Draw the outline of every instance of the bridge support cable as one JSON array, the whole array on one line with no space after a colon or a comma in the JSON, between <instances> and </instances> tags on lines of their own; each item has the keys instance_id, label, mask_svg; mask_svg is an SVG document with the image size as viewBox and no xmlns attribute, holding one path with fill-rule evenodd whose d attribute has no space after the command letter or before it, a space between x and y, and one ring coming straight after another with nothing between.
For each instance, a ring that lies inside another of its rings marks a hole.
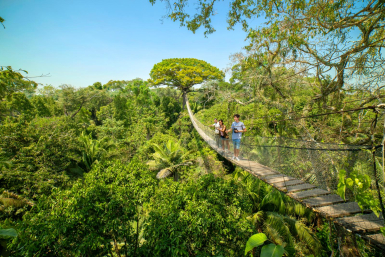
<instances>
[{"instance_id":1,"label":"bridge support cable","mask_svg":"<svg viewBox=\"0 0 385 257\"><path fill-rule=\"evenodd\" d=\"M241 144L240 161L233 160L233 146L230 141L230 151L227 147L227 144L217 140L214 130L201 123L194 115L187 99L186 104L189 116L194 127L202 139L213 149L235 165L240 167L259 179L270 185L329 220L351 232L360 236L376 246L385 249L385 237L380 233L380 228L384 226L384 222L376 189L376 180L384 181L383 177L379 178L374 176L373 165L373 158L382 156L382 147L377 148L376 154L372 155L371 146L360 146L336 144L329 144L279 137L257 137L243 136ZM365 192L361 191L355 183L350 187L352 178L361 183L365 183ZM361 201L363 197L374 199L370 204ZM341 194L342 184L345 183L345 190Z\"/></svg>"}]
</instances>

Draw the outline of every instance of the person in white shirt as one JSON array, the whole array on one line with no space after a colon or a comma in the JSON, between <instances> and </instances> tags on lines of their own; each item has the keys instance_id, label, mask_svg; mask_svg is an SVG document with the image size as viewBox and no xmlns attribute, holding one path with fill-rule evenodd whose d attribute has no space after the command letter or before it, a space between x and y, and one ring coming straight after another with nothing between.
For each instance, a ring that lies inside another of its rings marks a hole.
<instances>
[{"instance_id":1,"label":"person in white shirt","mask_svg":"<svg viewBox=\"0 0 385 257\"><path fill-rule=\"evenodd\" d=\"M220 147L220 130L219 132L220 125L217 119L215 118L214 120L214 124L208 126L210 127L214 127L215 129L215 141L218 148Z\"/></svg>"},{"instance_id":2,"label":"person in white shirt","mask_svg":"<svg viewBox=\"0 0 385 257\"><path fill-rule=\"evenodd\" d=\"M228 132L232 131L232 138L234 149L234 155L233 159L238 161L240 160L239 158L240 146L241 142L242 132L246 132L246 128L243 122L239 121L240 116L239 114L235 114L234 117L234 121L232 124L230 129L226 131Z\"/></svg>"}]
</instances>

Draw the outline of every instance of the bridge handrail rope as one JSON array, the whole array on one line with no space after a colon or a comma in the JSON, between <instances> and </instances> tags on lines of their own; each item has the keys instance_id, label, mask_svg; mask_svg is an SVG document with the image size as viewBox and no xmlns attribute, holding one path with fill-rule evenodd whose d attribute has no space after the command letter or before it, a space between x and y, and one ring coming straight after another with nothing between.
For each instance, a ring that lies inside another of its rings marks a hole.
<instances>
[{"instance_id":1,"label":"bridge handrail rope","mask_svg":"<svg viewBox=\"0 0 385 257\"><path fill-rule=\"evenodd\" d=\"M222 156L255 176L328 219L343 226L351 232L360 234L370 242L385 249L385 238L378 230L385 225L381 214L375 181L379 179L381 186L384 180L383 175L379 174L375 177L373 171L373 163L372 146L347 145L339 144L324 144L312 141L277 137L242 137L241 148L241 161L232 160L233 145L229 142L230 149L217 138L213 129L201 123L194 115L187 99L186 106L192 124L203 140ZM339 176L343 170L347 173L345 177L362 175L361 179L366 179L365 175L370 177L370 187L363 192L352 189L346 191L343 197L337 194L338 186L340 181ZM359 194L370 194L376 202L370 206L360 203L361 207L354 201ZM376 156L382 156L382 146L376 146ZM385 188L378 189L383 193ZM330 146L330 148L323 147L326 145ZM370 209L375 210L373 214Z\"/></svg>"}]
</instances>

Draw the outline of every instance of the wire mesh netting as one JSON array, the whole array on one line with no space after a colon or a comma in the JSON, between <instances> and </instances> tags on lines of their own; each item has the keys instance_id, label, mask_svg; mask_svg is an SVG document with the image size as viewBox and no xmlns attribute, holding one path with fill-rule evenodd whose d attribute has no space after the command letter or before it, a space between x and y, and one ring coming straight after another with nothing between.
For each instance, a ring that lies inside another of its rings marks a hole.
<instances>
[{"instance_id":1,"label":"wire mesh netting","mask_svg":"<svg viewBox=\"0 0 385 257\"><path fill-rule=\"evenodd\" d=\"M221 138L219 134L216 134L214 128L203 125L193 114L187 103L189 115L194 126L202 138L217 152L237 165L248 170L249 172L309 207L327 217L336 218L338 222L353 232L362 233L379 233L379 229L384 226L382 215L383 206L380 201L384 198L384 185L383 152L382 146L372 147L373 146L333 144L280 137L243 136L241 142L239 160L234 160L234 146L231 139ZM380 234L375 234L379 242L385 246L385 238Z\"/></svg>"}]
</instances>

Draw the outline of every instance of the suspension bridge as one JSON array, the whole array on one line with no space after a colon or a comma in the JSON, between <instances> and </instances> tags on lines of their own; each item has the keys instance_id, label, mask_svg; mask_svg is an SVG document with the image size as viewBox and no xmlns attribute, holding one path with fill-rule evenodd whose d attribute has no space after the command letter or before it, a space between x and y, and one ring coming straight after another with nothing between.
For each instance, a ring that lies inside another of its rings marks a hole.
<instances>
[{"instance_id":1,"label":"suspension bridge","mask_svg":"<svg viewBox=\"0 0 385 257\"><path fill-rule=\"evenodd\" d=\"M323 144L301 140L278 138L242 138L240 161L232 160L232 144L218 144L213 130L201 123L194 115L187 100L186 104L189 116L194 127L204 141L214 150L229 161L285 194L330 221L361 237L370 243L385 250L385 238L379 229L385 226L382 214L378 216L369 210L362 210L355 200L355 196L347 194L344 199L336 193L339 180L338 170L344 169L348 173L353 173L355 169L369 170L373 167L369 165L371 156L369 150L363 149L362 146L354 146L331 144ZM372 183L379 180L376 173L371 179L371 186L363 193L375 192L374 187L379 186Z\"/></svg>"}]
</instances>

